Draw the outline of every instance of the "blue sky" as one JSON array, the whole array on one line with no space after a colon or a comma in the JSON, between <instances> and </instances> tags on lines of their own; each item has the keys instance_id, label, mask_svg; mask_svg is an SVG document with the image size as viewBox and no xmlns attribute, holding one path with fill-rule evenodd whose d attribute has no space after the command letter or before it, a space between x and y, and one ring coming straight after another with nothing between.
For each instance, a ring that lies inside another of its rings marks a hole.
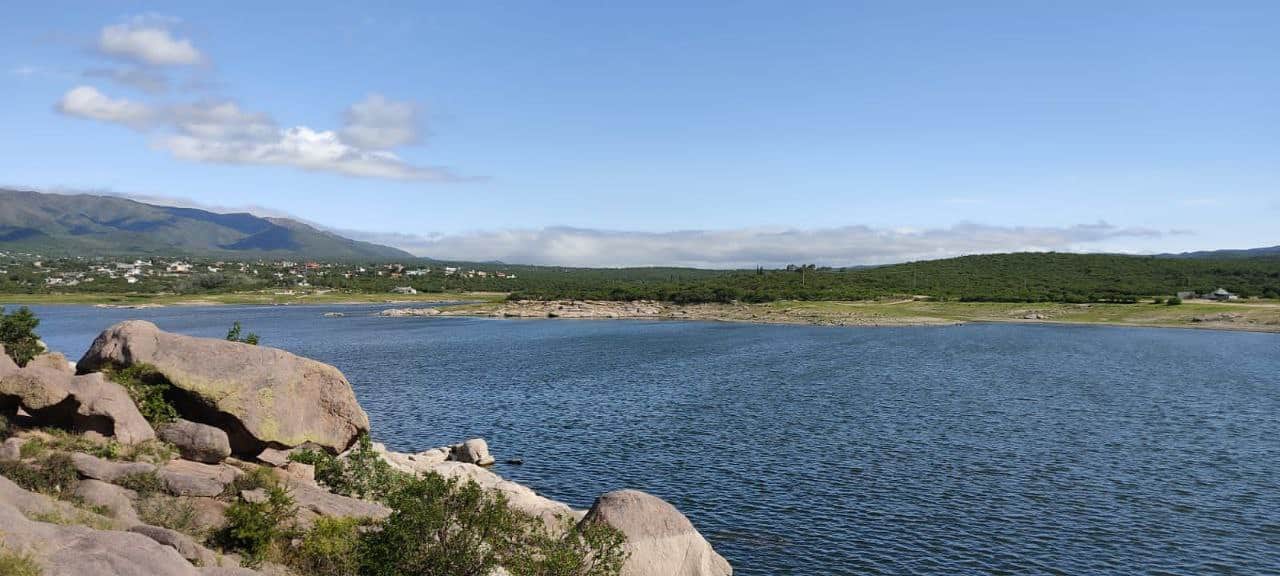
<instances>
[{"instance_id":1,"label":"blue sky","mask_svg":"<svg viewBox=\"0 0 1280 576\"><path fill-rule=\"evenodd\" d=\"M828 264L858 264L991 251L1035 249L1152 252L1280 244L1280 34L1280 5L1272 2L800 2L641 2L399 3L165 3L47 2L10 5L0 26L0 184L45 190L95 190L294 216L438 257L596 265L678 264L728 266L813 261Z\"/></svg>"}]
</instances>

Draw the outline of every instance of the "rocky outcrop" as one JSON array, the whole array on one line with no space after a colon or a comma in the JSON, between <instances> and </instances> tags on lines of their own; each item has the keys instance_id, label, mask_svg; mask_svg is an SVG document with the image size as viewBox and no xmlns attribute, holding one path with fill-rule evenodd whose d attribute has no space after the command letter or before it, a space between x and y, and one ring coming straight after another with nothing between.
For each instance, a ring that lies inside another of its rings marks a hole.
<instances>
[{"instance_id":1,"label":"rocky outcrop","mask_svg":"<svg viewBox=\"0 0 1280 576\"><path fill-rule=\"evenodd\" d=\"M266 447L287 448L311 442L335 453L345 450L359 434L369 430L368 418L356 400L350 384L337 368L276 349L217 339L198 338L164 332L151 323L143 321L125 321L102 332L76 366L81 374L112 366L151 365L174 386L178 409L185 418L224 429L228 434L233 453L253 456Z\"/></svg>"},{"instance_id":2,"label":"rocky outcrop","mask_svg":"<svg viewBox=\"0 0 1280 576\"><path fill-rule=\"evenodd\" d=\"M687 518L673 506L658 497L635 490L621 490L605 494L598 498L582 522L607 524L621 531L626 537L625 550L630 554L622 570L622 576L730 576L733 570L728 562L715 552Z\"/></svg>"},{"instance_id":3,"label":"rocky outcrop","mask_svg":"<svg viewBox=\"0 0 1280 576\"><path fill-rule=\"evenodd\" d=\"M223 462L232 452L227 434L221 429L179 418L176 422L161 425L157 431L160 438L176 446L184 459L213 464Z\"/></svg>"},{"instance_id":4,"label":"rocky outcrop","mask_svg":"<svg viewBox=\"0 0 1280 576\"><path fill-rule=\"evenodd\" d=\"M0 406L8 405L23 408L38 424L70 429L82 432L89 431L112 436L122 443L134 444L154 439L155 434L123 387L106 379L99 373L76 376L61 355L44 354L36 358L26 366L0 375Z\"/></svg>"},{"instance_id":5,"label":"rocky outcrop","mask_svg":"<svg viewBox=\"0 0 1280 576\"><path fill-rule=\"evenodd\" d=\"M483 466L493 465L494 459L490 454L486 441L481 438L474 438L451 447L451 460Z\"/></svg>"},{"instance_id":6,"label":"rocky outcrop","mask_svg":"<svg viewBox=\"0 0 1280 576\"><path fill-rule=\"evenodd\" d=\"M437 316L441 315L441 310L437 308L402 308L398 309L390 309L382 310L378 315L384 317L410 317Z\"/></svg>"}]
</instances>

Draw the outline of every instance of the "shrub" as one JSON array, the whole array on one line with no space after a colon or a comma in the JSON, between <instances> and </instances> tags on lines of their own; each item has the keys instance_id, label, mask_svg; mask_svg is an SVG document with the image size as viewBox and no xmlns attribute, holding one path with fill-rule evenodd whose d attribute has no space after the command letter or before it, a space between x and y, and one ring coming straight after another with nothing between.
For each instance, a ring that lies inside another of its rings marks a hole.
<instances>
[{"instance_id":1,"label":"shrub","mask_svg":"<svg viewBox=\"0 0 1280 576\"><path fill-rule=\"evenodd\" d=\"M269 467L260 466L248 470L234 478L224 489L223 496L234 498L244 490L268 489L278 485L278 480Z\"/></svg>"},{"instance_id":2,"label":"shrub","mask_svg":"<svg viewBox=\"0 0 1280 576\"><path fill-rule=\"evenodd\" d=\"M154 426L160 424L175 421L178 417L177 411L165 396L173 386L155 367L147 364L136 364L132 366L110 369L110 379L126 388L130 396L145 419Z\"/></svg>"},{"instance_id":3,"label":"shrub","mask_svg":"<svg viewBox=\"0 0 1280 576\"><path fill-rule=\"evenodd\" d=\"M165 481L154 471L152 472L137 472L128 474L118 479L115 483L120 486L137 492L139 496L144 497L164 492L166 488Z\"/></svg>"},{"instance_id":4,"label":"shrub","mask_svg":"<svg viewBox=\"0 0 1280 576\"><path fill-rule=\"evenodd\" d=\"M566 520L563 528L564 536L557 538L540 529L531 538L532 550L506 565L514 576L615 576L619 574L628 556L622 547L626 539L620 531L604 523L591 523L575 528L572 520Z\"/></svg>"},{"instance_id":5,"label":"shrub","mask_svg":"<svg viewBox=\"0 0 1280 576\"><path fill-rule=\"evenodd\" d=\"M13 426L8 417L0 413L0 441L6 440L13 435Z\"/></svg>"},{"instance_id":6,"label":"shrub","mask_svg":"<svg viewBox=\"0 0 1280 576\"><path fill-rule=\"evenodd\" d=\"M300 572L312 576L351 576L357 574L359 567L358 551L361 535L359 531L361 524L357 519L337 517L321 517L316 519L313 525L290 555L288 563Z\"/></svg>"},{"instance_id":7,"label":"shrub","mask_svg":"<svg viewBox=\"0 0 1280 576\"><path fill-rule=\"evenodd\" d=\"M24 306L9 314L5 314L4 307L0 306L0 342L4 347L5 353L20 366L24 366L44 349L34 329L39 325L39 320L28 308Z\"/></svg>"},{"instance_id":8,"label":"shrub","mask_svg":"<svg viewBox=\"0 0 1280 576\"><path fill-rule=\"evenodd\" d=\"M362 434L353 449L344 457L340 459L319 451L307 450L291 454L291 460L315 466L316 480L325 485L334 493L366 499L378 499L392 491L403 475L398 473L387 464L373 448L372 443L367 434Z\"/></svg>"},{"instance_id":9,"label":"shrub","mask_svg":"<svg viewBox=\"0 0 1280 576\"><path fill-rule=\"evenodd\" d=\"M42 571L38 564L28 555L21 553L0 549L0 575L7 576L42 576Z\"/></svg>"},{"instance_id":10,"label":"shrub","mask_svg":"<svg viewBox=\"0 0 1280 576\"><path fill-rule=\"evenodd\" d=\"M504 497L497 493L487 493L473 482L460 483L455 479L446 479L436 473L417 478L408 478L384 499L394 512L381 524L380 529L366 534L362 541L361 574L372 576L398 576L408 574L486 574L509 559L518 558L524 536L536 528L536 519L509 509Z\"/></svg>"},{"instance_id":11,"label":"shrub","mask_svg":"<svg viewBox=\"0 0 1280 576\"><path fill-rule=\"evenodd\" d=\"M240 500L230 506L226 512L226 524L217 538L224 547L239 551L244 555L247 566L257 566L274 550L279 550L285 538L291 535L293 531L291 526L296 510L292 497L280 486L273 486L267 490L267 500L262 502L251 502Z\"/></svg>"},{"instance_id":12,"label":"shrub","mask_svg":"<svg viewBox=\"0 0 1280 576\"><path fill-rule=\"evenodd\" d=\"M1165 299L1160 297L1155 297L1157 298L1153 298L1153 304L1159 305L1164 303Z\"/></svg>"},{"instance_id":13,"label":"shrub","mask_svg":"<svg viewBox=\"0 0 1280 576\"><path fill-rule=\"evenodd\" d=\"M204 531L198 520L198 514L190 499L169 496L161 493L155 493L148 496L139 498L136 504L139 519L148 524L178 531L200 539L205 536Z\"/></svg>"},{"instance_id":14,"label":"shrub","mask_svg":"<svg viewBox=\"0 0 1280 576\"><path fill-rule=\"evenodd\" d=\"M68 455L61 453L53 453L41 458L35 465L20 461L0 461L0 474L8 478L24 489L61 497L72 493L79 479L78 474Z\"/></svg>"},{"instance_id":15,"label":"shrub","mask_svg":"<svg viewBox=\"0 0 1280 576\"><path fill-rule=\"evenodd\" d=\"M1182 299L1178 297L1172 297L1166 300L1165 304L1169 306L1180 305L1182 304Z\"/></svg>"},{"instance_id":16,"label":"shrub","mask_svg":"<svg viewBox=\"0 0 1280 576\"><path fill-rule=\"evenodd\" d=\"M242 329L240 322L236 321L228 332L225 339L229 341L245 343L253 345L257 345L259 342L259 338L257 334L253 333L248 333L245 337L241 337Z\"/></svg>"}]
</instances>

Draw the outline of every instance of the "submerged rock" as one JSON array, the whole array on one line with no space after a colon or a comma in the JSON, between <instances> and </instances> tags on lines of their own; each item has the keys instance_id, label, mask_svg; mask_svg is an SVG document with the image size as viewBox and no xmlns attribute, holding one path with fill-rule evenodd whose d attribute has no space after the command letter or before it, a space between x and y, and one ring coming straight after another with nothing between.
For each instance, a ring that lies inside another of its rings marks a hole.
<instances>
[{"instance_id":1,"label":"submerged rock","mask_svg":"<svg viewBox=\"0 0 1280 576\"><path fill-rule=\"evenodd\" d=\"M607 524L621 531L627 537L623 548L630 554L621 571L622 576L730 576L733 569L726 560L715 552L687 518L672 505L655 496L637 490L620 490L601 495L581 522L586 523L598 522Z\"/></svg>"},{"instance_id":2,"label":"submerged rock","mask_svg":"<svg viewBox=\"0 0 1280 576\"><path fill-rule=\"evenodd\" d=\"M149 322L133 320L119 323L101 333L76 366L81 374L113 365L149 364L174 385L175 405L185 418L219 427L227 432L233 453L254 456L267 447L288 448L311 442L336 454L349 447L358 435L369 430L369 421L346 378L336 368L277 349L217 339L192 337L164 332Z\"/></svg>"}]
</instances>

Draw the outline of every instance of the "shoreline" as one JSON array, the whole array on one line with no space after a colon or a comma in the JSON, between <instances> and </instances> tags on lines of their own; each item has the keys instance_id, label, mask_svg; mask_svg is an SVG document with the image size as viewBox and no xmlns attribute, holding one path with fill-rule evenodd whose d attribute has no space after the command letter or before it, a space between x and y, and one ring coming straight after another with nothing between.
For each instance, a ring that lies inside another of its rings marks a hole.
<instances>
[{"instance_id":1,"label":"shoreline","mask_svg":"<svg viewBox=\"0 0 1280 576\"><path fill-rule=\"evenodd\" d=\"M517 319L592 319L702 321L844 327L900 327L953 326L974 323L1090 325L1280 333L1280 301L1229 302L1189 301L1176 307L1150 303L1112 304L1013 303L938 301L911 299L860 301L783 301L761 304L678 304L650 301L621 302L584 300L534 301L507 301L505 293L428 293L412 295L324 292L305 294L243 293L198 296L111 294L0 295L0 304L53 306L80 305L111 309L148 309L173 307L252 306L386 305L381 316L478 317ZM419 310L428 303L440 313L396 313L403 310Z\"/></svg>"},{"instance_id":2,"label":"shoreline","mask_svg":"<svg viewBox=\"0 0 1280 576\"><path fill-rule=\"evenodd\" d=\"M508 319L661 320L709 321L764 324L809 325L839 327L908 327L953 326L976 323L1082 325L1213 330L1270 333L1280 333L1280 304L1194 303L1176 307L1149 304L1057 304L933 302L911 300L843 302L779 302L767 304L705 304L683 305L649 302L565 301L545 302L525 301L447 306L428 316L482 317Z\"/></svg>"}]
</instances>

